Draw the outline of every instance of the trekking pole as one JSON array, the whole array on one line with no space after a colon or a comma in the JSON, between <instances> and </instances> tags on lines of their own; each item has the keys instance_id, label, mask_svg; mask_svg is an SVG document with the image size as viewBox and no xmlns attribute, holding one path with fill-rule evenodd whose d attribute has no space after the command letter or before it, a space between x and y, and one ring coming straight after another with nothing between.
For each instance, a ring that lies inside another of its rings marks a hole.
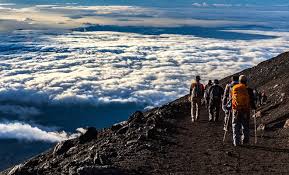
<instances>
[{"instance_id":1,"label":"trekking pole","mask_svg":"<svg viewBox=\"0 0 289 175\"><path fill-rule=\"evenodd\" d=\"M230 121L230 116L229 114L225 125L225 130L223 138L223 144L225 142L228 129L229 119Z\"/></svg>"},{"instance_id":2,"label":"trekking pole","mask_svg":"<svg viewBox=\"0 0 289 175\"><path fill-rule=\"evenodd\" d=\"M256 116L256 110L254 110L254 120L255 134L255 144L257 144L257 129Z\"/></svg>"}]
</instances>

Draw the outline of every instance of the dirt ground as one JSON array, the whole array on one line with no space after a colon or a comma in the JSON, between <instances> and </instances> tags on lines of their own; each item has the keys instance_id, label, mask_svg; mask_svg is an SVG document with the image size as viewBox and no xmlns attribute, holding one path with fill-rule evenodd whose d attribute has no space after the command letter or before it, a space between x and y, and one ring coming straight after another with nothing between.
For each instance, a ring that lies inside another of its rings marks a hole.
<instances>
[{"instance_id":1,"label":"dirt ground","mask_svg":"<svg viewBox=\"0 0 289 175\"><path fill-rule=\"evenodd\" d=\"M258 143L254 145L254 125L251 128L251 140L249 145L238 147L234 147L232 144L232 132L230 128L225 144L222 142L224 133L223 128L223 122L213 123L208 123L208 116L207 111L203 108L201 115L200 121L192 123L188 110L185 114L187 116L180 120L178 124L178 132L175 136L178 140L178 144L170 147L164 157L163 167L155 173L164 174L289 174L289 150L287 145L277 145L272 143L277 138L272 136L272 133L267 133L261 138L261 132L258 132Z\"/></svg>"}]
</instances>

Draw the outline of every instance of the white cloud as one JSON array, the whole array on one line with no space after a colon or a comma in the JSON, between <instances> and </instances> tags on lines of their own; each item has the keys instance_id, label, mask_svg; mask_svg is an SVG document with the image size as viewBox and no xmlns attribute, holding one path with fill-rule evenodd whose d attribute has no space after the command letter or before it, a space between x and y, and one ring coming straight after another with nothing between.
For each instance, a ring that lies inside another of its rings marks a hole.
<instances>
[{"instance_id":1,"label":"white cloud","mask_svg":"<svg viewBox=\"0 0 289 175\"><path fill-rule=\"evenodd\" d=\"M201 3L193 3L192 6L199 7L208 7L209 5L205 2Z\"/></svg>"},{"instance_id":2,"label":"white cloud","mask_svg":"<svg viewBox=\"0 0 289 175\"><path fill-rule=\"evenodd\" d=\"M5 49L0 54L1 59L0 76L0 101L14 101L26 103L47 104L71 104L88 103L94 105L106 103L122 103L133 102L153 106L160 105L188 93L188 87L191 80L196 74L200 74L204 81L209 79L220 78L257 64L261 61L268 59L289 49L289 40L288 33L271 32L267 34L281 37L261 40L228 40L204 38L186 35L144 35L128 33L108 32L76 32L60 35L45 35L34 32L28 33L24 31L13 34L13 40L18 39L17 43L11 43L11 36L1 36L1 49ZM31 42L29 38L36 38Z\"/></svg>"},{"instance_id":3,"label":"white cloud","mask_svg":"<svg viewBox=\"0 0 289 175\"><path fill-rule=\"evenodd\" d=\"M243 6L245 5L237 4L229 4L215 3L211 4L204 2L202 3L193 3L192 6L195 7L214 7L218 8L219 6L219 8L230 7L238 7ZM247 4L246 6L248 6Z\"/></svg>"},{"instance_id":4,"label":"white cloud","mask_svg":"<svg viewBox=\"0 0 289 175\"><path fill-rule=\"evenodd\" d=\"M17 122L13 122L15 123L0 123L0 138L5 139L15 139L31 141L38 141L55 142L59 142L70 138L69 137L65 132L59 132L45 131L37 127L34 127L28 124Z\"/></svg>"}]
</instances>

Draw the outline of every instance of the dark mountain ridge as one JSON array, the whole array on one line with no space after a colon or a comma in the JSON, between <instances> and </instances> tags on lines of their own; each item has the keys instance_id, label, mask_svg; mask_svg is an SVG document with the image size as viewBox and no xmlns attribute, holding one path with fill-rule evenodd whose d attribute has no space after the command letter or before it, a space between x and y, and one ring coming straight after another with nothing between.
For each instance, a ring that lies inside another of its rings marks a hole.
<instances>
[{"instance_id":1,"label":"dark mountain ridge","mask_svg":"<svg viewBox=\"0 0 289 175\"><path fill-rule=\"evenodd\" d=\"M53 148L21 164L2 172L2 174L17 175L44 174L48 175L65 174L78 174L83 175L88 174L267 174L289 174L289 151L288 144L289 132L286 121L289 117L289 51L274 58L263 62L252 68L243 71L237 74L243 74L248 77L250 86L264 92L268 95L268 102L257 109L258 144L254 145L253 141L254 133L252 124L251 134L252 138L250 145L239 147L233 147L230 131L225 144L222 143L223 134L222 123L208 123L207 113L203 107L200 122L191 123L190 116L190 105L187 95L161 107L143 112L137 111L126 121L98 131L94 128L88 128L86 133L78 138L59 143ZM223 86L229 81L230 76L220 80Z\"/></svg>"}]
</instances>

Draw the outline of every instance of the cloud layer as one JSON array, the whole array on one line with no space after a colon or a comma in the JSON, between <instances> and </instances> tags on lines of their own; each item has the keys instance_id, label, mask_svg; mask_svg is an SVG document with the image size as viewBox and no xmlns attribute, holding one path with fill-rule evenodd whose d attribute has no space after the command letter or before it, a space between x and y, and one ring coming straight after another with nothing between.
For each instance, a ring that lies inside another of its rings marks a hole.
<instances>
[{"instance_id":1,"label":"cloud layer","mask_svg":"<svg viewBox=\"0 0 289 175\"><path fill-rule=\"evenodd\" d=\"M28 124L17 122L13 122L15 123L0 123L0 139L16 139L30 141L38 141L55 142L59 142L68 139L68 135L64 132L58 133L60 132L56 132L46 131L41 129L37 127L34 127Z\"/></svg>"},{"instance_id":2,"label":"cloud layer","mask_svg":"<svg viewBox=\"0 0 289 175\"><path fill-rule=\"evenodd\" d=\"M188 35L144 35L128 33L108 32L72 32L67 34L57 35L49 33L45 35L36 32L20 31L10 36L1 35L0 55L1 59L0 76L0 101L13 101L38 104L90 104L95 105L107 103L122 103L133 102L153 106L160 105L188 93L188 87L192 78L197 74L201 75L204 80L219 78L249 67L289 49L289 40L288 33L272 32L264 34L280 37L263 40L252 40L248 41L240 40L233 41L229 40L202 38ZM242 31L248 33L253 31Z\"/></svg>"}]
</instances>

